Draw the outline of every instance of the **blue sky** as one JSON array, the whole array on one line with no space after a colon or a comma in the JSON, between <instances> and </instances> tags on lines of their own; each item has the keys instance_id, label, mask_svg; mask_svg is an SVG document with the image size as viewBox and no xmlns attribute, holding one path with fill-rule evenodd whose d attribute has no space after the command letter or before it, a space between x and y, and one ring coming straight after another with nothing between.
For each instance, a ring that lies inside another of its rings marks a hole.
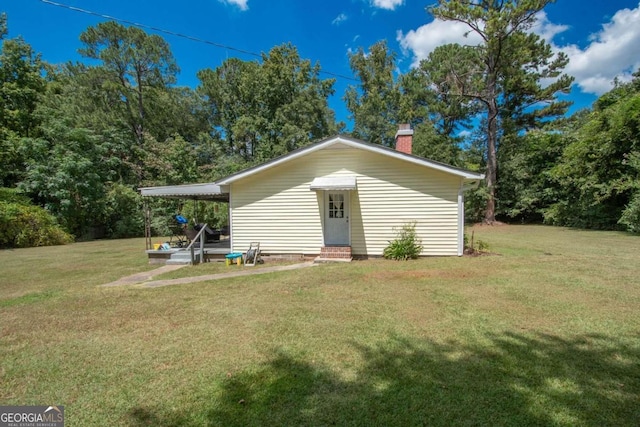
<instances>
[{"instance_id":1,"label":"blue sky","mask_svg":"<svg viewBox=\"0 0 640 427\"><path fill-rule=\"evenodd\" d=\"M55 0L59 3L191 36L255 53L267 52L274 46L289 42L297 47L301 57L320 63L324 71L352 77L347 54L361 46L365 49L384 38L398 55L399 72L405 72L438 45L449 42L474 43L473 38L464 38L465 29L455 23L434 21L425 8L436 0L182 0ZM558 0L539 14L539 25L532 30L546 38L555 49L567 52L571 61L566 71L577 78L570 97L575 103L572 111L589 106L597 96L609 89L614 78L628 81L631 73L640 67L640 0ZM0 0L0 9L8 14L9 37L22 36L49 63L82 60L76 51L80 48L79 35L85 29L106 19L45 3L41 0ZM179 84L195 87L198 83L196 72L201 69L218 67L226 58L234 57L253 61L255 57L165 34L160 34L169 42L180 69ZM344 78L338 78L335 85L336 93L329 102L339 120L348 122L348 114L342 100L346 87L358 83Z\"/></svg>"}]
</instances>

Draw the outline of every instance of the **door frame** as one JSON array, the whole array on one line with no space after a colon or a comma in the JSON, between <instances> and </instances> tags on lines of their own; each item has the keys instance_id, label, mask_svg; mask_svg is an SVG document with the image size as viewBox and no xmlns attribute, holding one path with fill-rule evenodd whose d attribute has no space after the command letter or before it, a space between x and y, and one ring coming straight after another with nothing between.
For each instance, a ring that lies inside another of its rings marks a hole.
<instances>
[{"instance_id":1,"label":"door frame","mask_svg":"<svg viewBox=\"0 0 640 427\"><path fill-rule=\"evenodd\" d=\"M336 191L332 190L325 190L323 197L323 215L324 219L323 240L324 246L351 246L351 191L343 190ZM330 220L329 213L330 194L340 194L344 195L344 210L343 214L346 221L346 226L345 243L332 243L327 240L329 229L328 221Z\"/></svg>"}]
</instances>

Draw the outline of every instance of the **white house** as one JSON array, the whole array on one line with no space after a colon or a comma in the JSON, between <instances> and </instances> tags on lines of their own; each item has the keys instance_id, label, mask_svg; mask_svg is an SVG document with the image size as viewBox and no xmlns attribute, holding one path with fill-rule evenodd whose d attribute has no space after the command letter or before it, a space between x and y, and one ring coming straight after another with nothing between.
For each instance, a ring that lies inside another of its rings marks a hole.
<instances>
[{"instance_id":1,"label":"white house","mask_svg":"<svg viewBox=\"0 0 640 427\"><path fill-rule=\"evenodd\" d=\"M143 196L194 198L229 201L230 240L226 250L243 253L252 242L258 241L263 254L334 258L381 256L385 247L396 237L395 229L409 222L415 222L417 233L423 244L422 256L461 256L464 250L464 191L484 178L483 174L468 171L416 156L411 154L413 131L403 124L396 134L396 150L340 135L328 138L262 164L223 178L211 183L141 189Z\"/></svg>"},{"instance_id":2,"label":"white house","mask_svg":"<svg viewBox=\"0 0 640 427\"><path fill-rule=\"evenodd\" d=\"M478 183L485 176L412 155L411 150L413 130L404 125L396 134L396 150L339 135L302 148L263 164L220 179L210 185L229 197L229 212L231 236L230 250L240 252L249 247L250 242L260 241L262 253L331 257L355 257L381 256L384 249L396 235L394 228L415 221L417 232L423 243L422 256L463 255L464 246L464 191L472 184Z\"/></svg>"}]
</instances>

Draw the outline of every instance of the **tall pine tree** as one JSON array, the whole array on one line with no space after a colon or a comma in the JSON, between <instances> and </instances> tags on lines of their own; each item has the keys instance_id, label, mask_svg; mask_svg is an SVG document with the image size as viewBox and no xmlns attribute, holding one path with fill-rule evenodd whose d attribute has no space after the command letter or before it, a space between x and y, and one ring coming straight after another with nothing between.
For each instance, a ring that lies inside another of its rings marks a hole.
<instances>
[{"instance_id":1,"label":"tall pine tree","mask_svg":"<svg viewBox=\"0 0 640 427\"><path fill-rule=\"evenodd\" d=\"M538 12L554 0L482 0L471 2L464 0L439 0L438 4L429 8L430 13L438 19L460 22L468 26L469 31L477 33L482 41L480 45L459 47L452 51L456 55L447 63L449 67L436 74L448 84L443 86L455 96L473 100L481 106L486 116L486 180L488 192L484 221L489 224L495 222L498 181L498 150L501 134L533 126L546 119L563 114L568 106L567 102L559 102L555 96L560 92L568 92L573 79L561 73L568 61L566 55L553 53L549 45L537 35L530 32Z\"/></svg>"}]
</instances>

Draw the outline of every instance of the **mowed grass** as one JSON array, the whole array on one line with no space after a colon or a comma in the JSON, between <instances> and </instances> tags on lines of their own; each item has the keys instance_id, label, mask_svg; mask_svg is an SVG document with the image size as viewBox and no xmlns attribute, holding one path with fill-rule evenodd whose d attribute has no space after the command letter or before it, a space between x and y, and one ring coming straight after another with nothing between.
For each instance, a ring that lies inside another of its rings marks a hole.
<instances>
[{"instance_id":1,"label":"mowed grass","mask_svg":"<svg viewBox=\"0 0 640 427\"><path fill-rule=\"evenodd\" d=\"M620 233L583 231L539 226L476 227L475 238L486 241L494 255L475 257L430 258L407 262L375 260L323 265L314 268L151 289L97 287L119 277L149 269L141 240L84 243L61 247L0 252L0 404L64 405L68 426L238 426L287 425L428 426L477 425L637 426L640 416L640 238ZM202 275L203 269L188 267L179 271Z\"/></svg>"}]
</instances>

